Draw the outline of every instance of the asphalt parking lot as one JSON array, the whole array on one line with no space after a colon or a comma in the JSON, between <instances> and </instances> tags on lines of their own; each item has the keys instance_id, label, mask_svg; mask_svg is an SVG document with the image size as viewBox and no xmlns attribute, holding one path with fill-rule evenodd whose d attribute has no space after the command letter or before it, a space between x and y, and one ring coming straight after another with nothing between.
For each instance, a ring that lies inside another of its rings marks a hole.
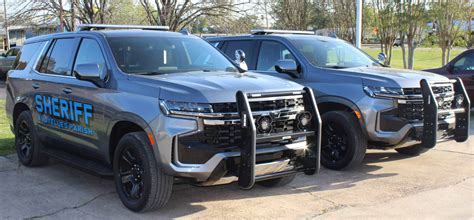
<instances>
[{"instance_id":1,"label":"asphalt parking lot","mask_svg":"<svg viewBox=\"0 0 474 220\"><path fill-rule=\"evenodd\" d=\"M176 185L170 202L163 210L141 214L136 214L124 208L115 192L114 185L111 180L99 178L69 167L57 162L52 162L49 166L38 168L27 168L19 165L15 155L0 157L0 218L22 219L26 218L59 219L118 219L141 218L145 219L178 218L290 218L294 219L311 218L344 218L348 217L365 218L433 218L472 219L474 215L474 130L471 126L471 139L464 143L447 142L440 144L434 149L418 157L408 157L400 155L393 151L369 151L363 165L351 171L338 172L324 169L316 176L299 175L293 183L283 188L266 188L258 186L249 191L239 190L235 184L213 187L196 187L188 185Z\"/></svg>"}]
</instances>

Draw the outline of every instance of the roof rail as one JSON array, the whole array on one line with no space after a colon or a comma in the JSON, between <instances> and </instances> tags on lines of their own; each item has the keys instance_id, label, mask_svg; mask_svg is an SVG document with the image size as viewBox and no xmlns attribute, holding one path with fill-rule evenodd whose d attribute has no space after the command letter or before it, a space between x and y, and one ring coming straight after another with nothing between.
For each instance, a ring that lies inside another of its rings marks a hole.
<instances>
[{"instance_id":1,"label":"roof rail","mask_svg":"<svg viewBox=\"0 0 474 220\"><path fill-rule=\"evenodd\" d=\"M316 33L313 31L306 31L288 30L281 30L263 29L254 29L250 31L252 35L259 35L278 34L296 34L309 35L313 35Z\"/></svg>"},{"instance_id":2,"label":"roof rail","mask_svg":"<svg viewBox=\"0 0 474 220\"><path fill-rule=\"evenodd\" d=\"M100 24L79 24L78 27L78 31L90 31L95 30L114 29L134 29L149 30L166 31L170 30L168 26L152 26L132 25L118 25Z\"/></svg>"}]
</instances>

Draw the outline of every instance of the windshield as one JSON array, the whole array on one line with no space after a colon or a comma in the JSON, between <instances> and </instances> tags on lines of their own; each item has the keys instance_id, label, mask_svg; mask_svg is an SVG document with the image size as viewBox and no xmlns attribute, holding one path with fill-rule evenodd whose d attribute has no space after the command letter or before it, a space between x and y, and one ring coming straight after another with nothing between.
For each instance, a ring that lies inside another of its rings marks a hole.
<instances>
[{"instance_id":1,"label":"windshield","mask_svg":"<svg viewBox=\"0 0 474 220\"><path fill-rule=\"evenodd\" d=\"M107 38L115 59L119 67L123 72L131 74L154 75L158 74L197 71L218 71L237 72L236 67L224 56L209 44L203 40L197 38L183 37L160 37L155 36L151 37L119 37Z\"/></svg>"},{"instance_id":2,"label":"windshield","mask_svg":"<svg viewBox=\"0 0 474 220\"><path fill-rule=\"evenodd\" d=\"M345 42L336 40L324 40L314 38L316 39L292 39L291 41L294 45L305 57L312 65L319 67L340 69L345 68L365 66L381 66L376 61L363 52L349 44Z\"/></svg>"}]
</instances>

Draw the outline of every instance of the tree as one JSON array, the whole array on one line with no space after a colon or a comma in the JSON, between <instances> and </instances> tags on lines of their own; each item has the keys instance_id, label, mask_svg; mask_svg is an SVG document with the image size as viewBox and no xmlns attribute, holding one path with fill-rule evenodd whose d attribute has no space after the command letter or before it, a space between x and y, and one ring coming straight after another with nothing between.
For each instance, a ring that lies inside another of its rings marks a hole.
<instances>
[{"instance_id":1,"label":"tree","mask_svg":"<svg viewBox=\"0 0 474 220\"><path fill-rule=\"evenodd\" d=\"M466 43L466 48L469 49L474 46L474 31L472 27L473 27L474 12L473 7L474 9L474 1L469 1L467 4L467 12L465 13L465 17L464 21L466 24L466 30L464 33L465 36L464 36Z\"/></svg>"},{"instance_id":2,"label":"tree","mask_svg":"<svg viewBox=\"0 0 474 220\"><path fill-rule=\"evenodd\" d=\"M390 65L392 54L393 45L396 39L399 32L397 22L398 22L396 10L396 5L394 1L390 0L373 0L373 5L375 12L375 18L374 20L378 30L377 34L380 40L381 50L387 55L387 59L385 63L386 65Z\"/></svg>"},{"instance_id":3,"label":"tree","mask_svg":"<svg viewBox=\"0 0 474 220\"><path fill-rule=\"evenodd\" d=\"M299 30L308 30L313 20L314 14L314 10L315 6L311 0L278 0L273 7L273 13L276 20L276 28Z\"/></svg>"},{"instance_id":4,"label":"tree","mask_svg":"<svg viewBox=\"0 0 474 220\"><path fill-rule=\"evenodd\" d=\"M199 1L185 0L181 1L177 0L155 0L153 3L148 0L139 0L145 11L147 19L150 24L166 26L169 26L171 31L177 31L189 25L201 16L218 17L223 17L232 12L237 13L239 12L237 6L244 3L234 3L229 0L209 0L205 1L203 0Z\"/></svg>"},{"instance_id":5,"label":"tree","mask_svg":"<svg viewBox=\"0 0 474 220\"><path fill-rule=\"evenodd\" d=\"M402 47L404 67L409 69L413 69L414 65L414 53L419 44L422 40L426 29L426 23L428 22L429 18L426 11L426 0L398 0L397 5L397 16L399 19L399 36L401 41L401 47ZM408 60L406 60L405 49L404 45L405 39L408 47Z\"/></svg>"},{"instance_id":6,"label":"tree","mask_svg":"<svg viewBox=\"0 0 474 220\"><path fill-rule=\"evenodd\" d=\"M355 25L356 15L356 1L352 0L353 1L341 0L326 0L328 1L321 3L326 5L324 7L327 12L326 18L327 17L329 21L329 29L339 37L345 40L350 42L355 43L355 29L356 23Z\"/></svg>"},{"instance_id":7,"label":"tree","mask_svg":"<svg viewBox=\"0 0 474 220\"><path fill-rule=\"evenodd\" d=\"M461 31L461 26L460 22L463 18L466 11L466 2L463 0L456 1L454 0L440 0L437 2L432 2L432 15L435 22L436 33L437 33L439 40L439 45L442 51L442 65L446 64L450 58L450 53L454 43L454 40L460 35Z\"/></svg>"},{"instance_id":8,"label":"tree","mask_svg":"<svg viewBox=\"0 0 474 220\"><path fill-rule=\"evenodd\" d=\"M145 13L142 8L135 4L133 0L62 0L65 7L61 7L59 0L45 0L39 1L21 0L16 4L16 8L12 10L16 12L11 19L17 24L26 25L38 25L55 23L62 12L64 16L63 24L67 31L75 31L75 23L78 22L85 24L94 23L105 23L128 24L145 23Z\"/></svg>"}]
</instances>

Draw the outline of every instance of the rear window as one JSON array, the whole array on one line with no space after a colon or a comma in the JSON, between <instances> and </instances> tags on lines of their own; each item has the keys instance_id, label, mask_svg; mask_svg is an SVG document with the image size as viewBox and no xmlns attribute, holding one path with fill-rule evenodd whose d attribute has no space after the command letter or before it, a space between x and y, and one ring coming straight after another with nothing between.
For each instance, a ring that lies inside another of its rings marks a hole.
<instances>
[{"instance_id":1,"label":"rear window","mask_svg":"<svg viewBox=\"0 0 474 220\"><path fill-rule=\"evenodd\" d=\"M27 44L23 46L21 50L20 50L16 59L13 65L14 69L18 70L22 70L25 69L28 64L32 59L33 55L37 52L36 51L44 46L45 42L37 42L35 43Z\"/></svg>"}]
</instances>

